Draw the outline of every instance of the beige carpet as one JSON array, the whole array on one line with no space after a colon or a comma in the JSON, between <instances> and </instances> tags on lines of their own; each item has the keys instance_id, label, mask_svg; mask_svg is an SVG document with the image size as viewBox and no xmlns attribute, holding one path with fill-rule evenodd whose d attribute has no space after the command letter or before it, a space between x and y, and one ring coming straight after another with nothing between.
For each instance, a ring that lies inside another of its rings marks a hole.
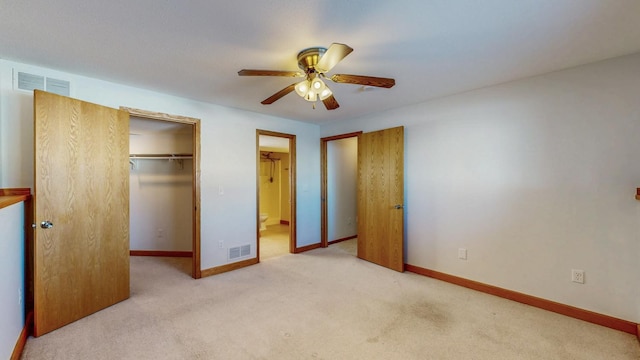
<instances>
[{"instance_id":1,"label":"beige carpet","mask_svg":"<svg viewBox=\"0 0 640 360\"><path fill-rule=\"evenodd\" d=\"M37 339L29 338L22 359L640 359L640 346L635 336L541 310L410 273L399 273L359 260L353 256L354 240L296 255L279 256L247 268L195 281L189 277L189 260L142 257L131 258L132 294L130 299Z\"/></svg>"}]
</instances>

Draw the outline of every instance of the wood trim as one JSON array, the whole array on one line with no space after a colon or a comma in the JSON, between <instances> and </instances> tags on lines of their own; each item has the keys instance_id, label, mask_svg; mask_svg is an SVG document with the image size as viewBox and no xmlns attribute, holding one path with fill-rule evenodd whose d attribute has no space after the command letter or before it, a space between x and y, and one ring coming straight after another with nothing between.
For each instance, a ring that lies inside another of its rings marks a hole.
<instances>
[{"instance_id":1,"label":"wood trim","mask_svg":"<svg viewBox=\"0 0 640 360\"><path fill-rule=\"evenodd\" d=\"M280 224L283 225L289 225L290 223L290 221L286 220L280 220Z\"/></svg>"},{"instance_id":2,"label":"wood trim","mask_svg":"<svg viewBox=\"0 0 640 360\"><path fill-rule=\"evenodd\" d=\"M320 139L321 153L321 247L327 247L330 243L328 240L328 208L326 200L328 196L328 172L327 149L327 143L330 141L354 137L358 137L364 132L360 131L349 133L322 138Z\"/></svg>"},{"instance_id":3,"label":"wood trim","mask_svg":"<svg viewBox=\"0 0 640 360\"><path fill-rule=\"evenodd\" d=\"M194 252L190 251L175 251L153 250L130 250L130 256L146 256L169 257L192 257Z\"/></svg>"},{"instance_id":4,"label":"wood trim","mask_svg":"<svg viewBox=\"0 0 640 360\"><path fill-rule=\"evenodd\" d=\"M295 252L293 253L300 253L315 249L319 248L321 247L321 243L315 243L317 244L313 244L301 247L296 248Z\"/></svg>"},{"instance_id":5,"label":"wood trim","mask_svg":"<svg viewBox=\"0 0 640 360\"><path fill-rule=\"evenodd\" d=\"M328 207L327 203L328 191L328 167L327 140L321 138L320 142L321 158L321 219L321 247L328 247Z\"/></svg>"},{"instance_id":6,"label":"wood trim","mask_svg":"<svg viewBox=\"0 0 640 360\"><path fill-rule=\"evenodd\" d=\"M640 342L640 324L637 324L636 335L639 342Z\"/></svg>"},{"instance_id":7,"label":"wood trim","mask_svg":"<svg viewBox=\"0 0 640 360\"><path fill-rule=\"evenodd\" d=\"M348 240L354 239L357 238L357 234L355 235L338 239L330 241L327 243L330 245L341 242Z\"/></svg>"},{"instance_id":8,"label":"wood trim","mask_svg":"<svg viewBox=\"0 0 640 360\"><path fill-rule=\"evenodd\" d=\"M0 209L10 206L17 203L29 201L31 197L31 195L6 195L4 196L0 196Z\"/></svg>"},{"instance_id":9,"label":"wood trim","mask_svg":"<svg viewBox=\"0 0 640 360\"><path fill-rule=\"evenodd\" d=\"M120 109L128 112L130 116L192 125L193 135L193 147L192 151L193 157L192 191L193 201L193 213L192 264L192 277L196 279L201 278L201 203L201 144L200 140L201 134L201 119L150 111L121 106Z\"/></svg>"},{"instance_id":10,"label":"wood trim","mask_svg":"<svg viewBox=\"0 0 640 360\"><path fill-rule=\"evenodd\" d=\"M10 360L18 360L20 359L28 338L31 333L32 335L33 317L33 312L29 312L26 317L24 326L21 332L11 355Z\"/></svg>"},{"instance_id":11,"label":"wood trim","mask_svg":"<svg viewBox=\"0 0 640 360\"><path fill-rule=\"evenodd\" d=\"M337 135L321 138L321 141L325 141L326 142L330 141L343 139L352 137L356 137L362 134L364 132L362 131L358 131L354 132Z\"/></svg>"},{"instance_id":12,"label":"wood trim","mask_svg":"<svg viewBox=\"0 0 640 360\"><path fill-rule=\"evenodd\" d=\"M200 119L183 116L150 111L127 107L121 106L119 110L123 110L127 112L132 116L165 121L174 122L178 122L186 124L193 124L200 121Z\"/></svg>"},{"instance_id":13,"label":"wood trim","mask_svg":"<svg viewBox=\"0 0 640 360\"><path fill-rule=\"evenodd\" d=\"M239 269L245 267L253 265L259 263L257 256L256 258L252 258L234 263L228 264L207 269L203 269L201 272L201 277L206 277L223 273Z\"/></svg>"},{"instance_id":14,"label":"wood trim","mask_svg":"<svg viewBox=\"0 0 640 360\"><path fill-rule=\"evenodd\" d=\"M31 191L30 188L3 188L5 189L0 189L0 196L8 196L27 195L31 195Z\"/></svg>"},{"instance_id":15,"label":"wood trim","mask_svg":"<svg viewBox=\"0 0 640 360\"><path fill-rule=\"evenodd\" d=\"M201 127L200 120L197 119L193 124L193 170L193 177L192 194L193 198L192 202L193 206L193 227L192 232L193 236L192 243L192 250L193 254L192 259L192 277L196 279L201 278L201 166Z\"/></svg>"},{"instance_id":16,"label":"wood trim","mask_svg":"<svg viewBox=\"0 0 640 360\"><path fill-rule=\"evenodd\" d=\"M509 290L467 279L412 265L405 264L405 270L436 279L510 300L585 321L632 334L638 335L638 324L625 320L560 303L529 295Z\"/></svg>"}]
</instances>

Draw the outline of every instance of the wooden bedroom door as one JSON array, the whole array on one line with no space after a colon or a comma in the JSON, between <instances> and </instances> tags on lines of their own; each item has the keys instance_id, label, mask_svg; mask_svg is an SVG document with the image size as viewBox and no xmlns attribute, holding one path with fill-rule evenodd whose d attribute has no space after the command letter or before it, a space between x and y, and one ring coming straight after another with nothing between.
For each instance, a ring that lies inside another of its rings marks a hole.
<instances>
[{"instance_id":1,"label":"wooden bedroom door","mask_svg":"<svg viewBox=\"0 0 640 360\"><path fill-rule=\"evenodd\" d=\"M34 94L34 237L34 335L39 336L105 308L129 297L129 167L128 163L129 145L129 116L126 112L36 90Z\"/></svg>"},{"instance_id":2,"label":"wooden bedroom door","mask_svg":"<svg viewBox=\"0 0 640 360\"><path fill-rule=\"evenodd\" d=\"M404 127L394 128L361 134L358 143L358 224L357 257L400 272L404 271L404 192L403 188L404 178Z\"/></svg>"}]
</instances>

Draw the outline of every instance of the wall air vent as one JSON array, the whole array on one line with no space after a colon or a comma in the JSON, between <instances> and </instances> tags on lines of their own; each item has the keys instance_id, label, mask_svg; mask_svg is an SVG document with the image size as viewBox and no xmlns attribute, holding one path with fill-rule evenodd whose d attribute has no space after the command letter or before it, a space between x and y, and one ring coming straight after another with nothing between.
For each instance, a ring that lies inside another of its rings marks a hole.
<instances>
[{"instance_id":1,"label":"wall air vent","mask_svg":"<svg viewBox=\"0 0 640 360\"><path fill-rule=\"evenodd\" d=\"M228 254L229 260L237 259L240 258L245 257L250 255L250 245L248 244L246 245L245 245L229 248L229 252Z\"/></svg>"},{"instance_id":2,"label":"wall air vent","mask_svg":"<svg viewBox=\"0 0 640 360\"><path fill-rule=\"evenodd\" d=\"M18 88L22 90L32 91L37 89L38 90L45 90L45 77L26 73L22 72L18 72Z\"/></svg>"},{"instance_id":3,"label":"wall air vent","mask_svg":"<svg viewBox=\"0 0 640 360\"><path fill-rule=\"evenodd\" d=\"M69 81L60 80L51 78L46 78L46 91L60 95L66 96L70 96L70 85Z\"/></svg>"},{"instance_id":4,"label":"wall air vent","mask_svg":"<svg viewBox=\"0 0 640 360\"><path fill-rule=\"evenodd\" d=\"M34 90L42 90L64 96L70 96L70 81L61 80L23 72L17 72L17 89L23 90L31 92Z\"/></svg>"}]
</instances>

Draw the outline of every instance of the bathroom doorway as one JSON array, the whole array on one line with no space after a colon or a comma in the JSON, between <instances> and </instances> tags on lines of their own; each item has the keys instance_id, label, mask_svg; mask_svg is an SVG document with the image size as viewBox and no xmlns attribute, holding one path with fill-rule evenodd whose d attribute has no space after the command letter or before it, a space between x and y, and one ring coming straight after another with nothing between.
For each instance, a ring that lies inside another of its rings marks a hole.
<instances>
[{"instance_id":1,"label":"bathroom doorway","mask_svg":"<svg viewBox=\"0 0 640 360\"><path fill-rule=\"evenodd\" d=\"M296 252L296 239L295 196L296 192L295 159L295 135L286 134L263 130L257 130L257 247L258 261L287 254Z\"/></svg>"},{"instance_id":2,"label":"bathroom doorway","mask_svg":"<svg viewBox=\"0 0 640 360\"><path fill-rule=\"evenodd\" d=\"M354 242L348 246L355 255L355 244L357 240L357 174L358 140L361 132L355 132L346 134L323 138L321 140L321 246L326 247L332 244L349 241Z\"/></svg>"}]
</instances>

